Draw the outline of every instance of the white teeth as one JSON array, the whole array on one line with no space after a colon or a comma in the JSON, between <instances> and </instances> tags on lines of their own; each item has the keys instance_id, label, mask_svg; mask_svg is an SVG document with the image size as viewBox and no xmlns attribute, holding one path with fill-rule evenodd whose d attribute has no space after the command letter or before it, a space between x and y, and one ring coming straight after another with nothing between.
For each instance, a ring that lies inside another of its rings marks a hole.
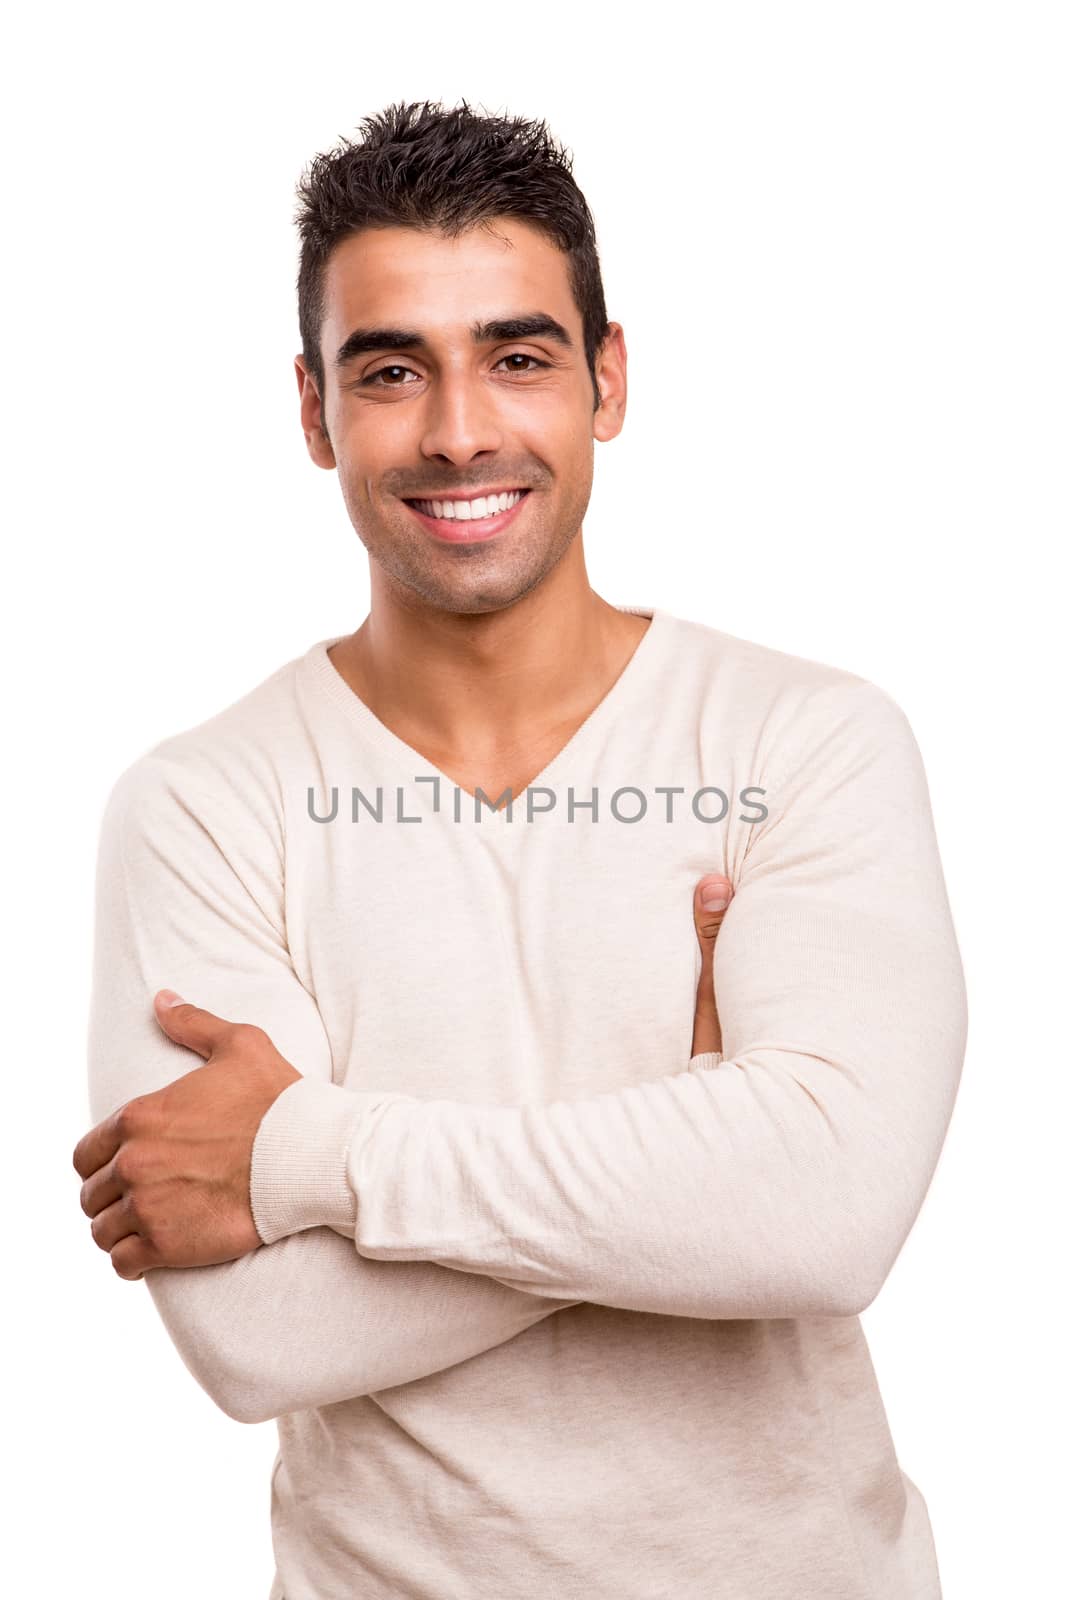
<instances>
[{"instance_id":1,"label":"white teeth","mask_svg":"<svg viewBox=\"0 0 1067 1600\"><path fill-rule=\"evenodd\" d=\"M521 491L498 496L494 495L466 501L417 500L412 503L425 514L446 520L473 520L495 515L514 506L523 495Z\"/></svg>"}]
</instances>

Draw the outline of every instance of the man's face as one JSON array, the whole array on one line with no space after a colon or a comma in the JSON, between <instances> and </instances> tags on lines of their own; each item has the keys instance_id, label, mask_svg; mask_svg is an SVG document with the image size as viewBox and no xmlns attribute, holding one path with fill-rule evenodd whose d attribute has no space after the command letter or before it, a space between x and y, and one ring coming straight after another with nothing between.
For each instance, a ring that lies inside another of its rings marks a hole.
<instances>
[{"instance_id":1,"label":"man's face","mask_svg":"<svg viewBox=\"0 0 1067 1600\"><path fill-rule=\"evenodd\" d=\"M319 397L298 356L302 425L316 464L337 468L348 515L374 563L403 591L398 598L454 612L489 612L509 605L542 581L580 532L592 485L594 439L612 439L621 427L625 403L625 348L620 327L613 323L597 366L603 404L595 413L593 382L585 357L581 319L568 284L566 257L536 230L508 217L450 239L408 228L369 229L337 245L327 265L322 343L326 395ZM439 518L431 505L416 510L407 501L469 500L501 489L526 491L517 508L485 519ZM534 318L546 325L515 332L486 325ZM390 330L369 348L366 330Z\"/></svg>"}]
</instances>

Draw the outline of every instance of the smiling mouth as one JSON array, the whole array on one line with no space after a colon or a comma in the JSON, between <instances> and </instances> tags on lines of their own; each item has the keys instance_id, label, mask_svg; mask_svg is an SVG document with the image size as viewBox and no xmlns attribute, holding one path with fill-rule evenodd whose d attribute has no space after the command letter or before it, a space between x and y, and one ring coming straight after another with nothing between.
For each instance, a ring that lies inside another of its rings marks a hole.
<instances>
[{"instance_id":1,"label":"smiling mouth","mask_svg":"<svg viewBox=\"0 0 1067 1600\"><path fill-rule=\"evenodd\" d=\"M487 495L463 500L407 499L403 501L421 525L438 543L456 548L471 547L505 537L521 516L525 502L532 490L515 488L498 495Z\"/></svg>"},{"instance_id":2,"label":"smiling mouth","mask_svg":"<svg viewBox=\"0 0 1067 1600\"><path fill-rule=\"evenodd\" d=\"M531 492L528 488L518 488L499 494L453 498L447 495L427 497L406 497L404 503L426 516L435 520L459 523L472 522L487 523L513 509Z\"/></svg>"}]
</instances>

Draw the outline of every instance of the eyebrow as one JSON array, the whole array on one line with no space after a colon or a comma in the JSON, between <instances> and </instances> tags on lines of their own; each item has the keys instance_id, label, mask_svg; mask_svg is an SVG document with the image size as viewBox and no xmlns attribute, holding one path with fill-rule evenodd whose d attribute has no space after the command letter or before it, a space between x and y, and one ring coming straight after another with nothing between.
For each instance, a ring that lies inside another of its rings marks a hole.
<instances>
[{"instance_id":1,"label":"eyebrow","mask_svg":"<svg viewBox=\"0 0 1067 1600\"><path fill-rule=\"evenodd\" d=\"M537 312L526 315L495 319L474 324L468 329L474 343L491 343L540 337L552 340L568 350L574 347L568 331L556 319L545 313ZM383 327L366 327L353 330L338 349L334 365L339 368L362 355L374 351L404 349L427 349L429 340L417 330Z\"/></svg>"}]
</instances>

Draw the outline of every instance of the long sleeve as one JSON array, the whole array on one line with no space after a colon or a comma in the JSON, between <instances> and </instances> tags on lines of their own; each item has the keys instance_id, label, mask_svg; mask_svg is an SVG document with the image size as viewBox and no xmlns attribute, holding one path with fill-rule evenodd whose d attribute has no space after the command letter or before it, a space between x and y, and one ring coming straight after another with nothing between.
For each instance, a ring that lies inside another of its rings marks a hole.
<instances>
[{"instance_id":1,"label":"long sleeve","mask_svg":"<svg viewBox=\"0 0 1067 1600\"><path fill-rule=\"evenodd\" d=\"M180 764L150 754L140 758L116 782L105 809L99 843L88 1061L89 1110L95 1123L136 1095L152 1092L202 1064L200 1057L167 1039L153 1018L152 996L167 985L220 1016L263 1026L284 1056L321 1089L332 1076L329 1044L317 1005L292 968L280 920L281 847L218 787L196 781ZM349 1239L322 1225L281 1239L232 1262L192 1269L151 1269L143 1279L187 1368L221 1409L239 1421L253 1422L410 1382L491 1349L561 1308L558 1296L547 1299L473 1275L458 1275L432 1263L375 1263L356 1254Z\"/></svg>"},{"instance_id":2,"label":"long sleeve","mask_svg":"<svg viewBox=\"0 0 1067 1600\"><path fill-rule=\"evenodd\" d=\"M293 1085L270 1108L258 1134L263 1177L295 1124L318 1125L319 1150L333 1161L328 1221L353 1224L358 1253L378 1261L431 1261L519 1289L627 1309L700 1318L780 1318L858 1313L876 1296L912 1227L933 1175L954 1105L967 1037L966 996L921 758L906 715L882 689L851 674L815 690L766 756L767 820L753 827L717 947L715 975L725 1058L694 1057L687 1071L663 1076L650 1061L648 1081L586 1099L511 1106L471 1105L385 1093L353 1109L329 1085Z\"/></svg>"}]
</instances>

